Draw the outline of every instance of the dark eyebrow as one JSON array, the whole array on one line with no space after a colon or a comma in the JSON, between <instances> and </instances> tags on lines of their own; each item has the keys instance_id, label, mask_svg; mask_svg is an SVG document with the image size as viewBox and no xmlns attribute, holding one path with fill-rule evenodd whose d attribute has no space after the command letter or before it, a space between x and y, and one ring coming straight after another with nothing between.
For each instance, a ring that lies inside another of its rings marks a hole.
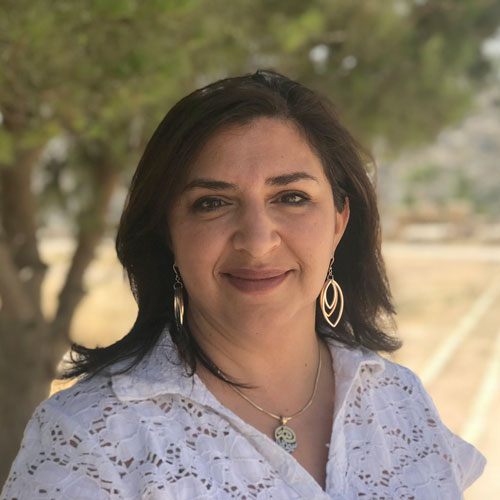
<instances>
[{"instance_id":1,"label":"dark eyebrow","mask_svg":"<svg viewBox=\"0 0 500 500\"><path fill-rule=\"evenodd\" d=\"M209 179L199 178L201 179L196 179L192 181L185 186L184 191L191 190L197 188L202 188L214 190L227 190L232 189L237 190L237 185L233 184L222 181L220 181Z\"/></svg>"},{"instance_id":2,"label":"dark eyebrow","mask_svg":"<svg viewBox=\"0 0 500 500\"><path fill-rule=\"evenodd\" d=\"M214 190L228 190L232 189L237 191L238 187L234 184L206 178L199 178L190 182L185 186L184 191L186 191L198 188L202 188ZM301 180L313 180L318 182L317 178L305 172L295 172L290 174L286 174L266 179L265 183L268 185L278 186L282 186Z\"/></svg>"},{"instance_id":3,"label":"dark eyebrow","mask_svg":"<svg viewBox=\"0 0 500 500\"><path fill-rule=\"evenodd\" d=\"M317 178L305 172L295 172L290 174L286 174L266 179L266 184L271 185L277 186L281 186L285 185L301 180L313 180L318 182Z\"/></svg>"}]
</instances>

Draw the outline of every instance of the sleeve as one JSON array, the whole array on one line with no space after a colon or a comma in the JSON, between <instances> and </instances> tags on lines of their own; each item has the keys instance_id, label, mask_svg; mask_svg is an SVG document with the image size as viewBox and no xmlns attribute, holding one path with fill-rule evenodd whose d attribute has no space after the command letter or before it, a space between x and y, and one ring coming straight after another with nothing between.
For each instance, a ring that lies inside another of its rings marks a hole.
<instances>
[{"instance_id":1,"label":"sleeve","mask_svg":"<svg viewBox=\"0 0 500 500\"><path fill-rule=\"evenodd\" d=\"M451 452L453 466L456 478L462 492L466 489L480 477L486 464L486 458L471 444L452 432L442 421L431 397L425 389L420 379L414 374L418 388L424 400L429 413L428 420L435 422L440 435Z\"/></svg>"},{"instance_id":2,"label":"sleeve","mask_svg":"<svg viewBox=\"0 0 500 500\"><path fill-rule=\"evenodd\" d=\"M72 419L46 401L36 411L27 425L18 455L13 463L7 480L0 496L1 500L83 500L120 499L125 498L118 492L120 479L109 458L105 456L98 440L76 424Z\"/></svg>"},{"instance_id":3,"label":"sleeve","mask_svg":"<svg viewBox=\"0 0 500 500\"><path fill-rule=\"evenodd\" d=\"M457 475L463 492L466 489L482 475L486 462L486 458L472 445L453 433L446 427L444 427L445 433L448 434L448 440L453 451L453 455L457 470Z\"/></svg>"}]
</instances>

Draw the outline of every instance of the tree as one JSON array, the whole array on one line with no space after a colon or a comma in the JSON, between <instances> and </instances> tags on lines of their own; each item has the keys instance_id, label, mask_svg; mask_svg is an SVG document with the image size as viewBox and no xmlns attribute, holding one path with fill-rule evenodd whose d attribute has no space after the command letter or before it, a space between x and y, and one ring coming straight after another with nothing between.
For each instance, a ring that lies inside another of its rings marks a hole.
<instances>
[{"instance_id":1,"label":"tree","mask_svg":"<svg viewBox=\"0 0 500 500\"><path fill-rule=\"evenodd\" d=\"M2 409L0 415L0 483L15 455L23 428L35 405L45 396L61 356L67 348L72 317L84 294L83 277L106 227L108 205L116 185L125 182L154 127L169 106L189 90L220 77L252 71L259 67L272 67L326 93L339 103L346 119L364 138L387 137L395 147L431 137L438 129L464 112L472 87L488 72L479 55L480 42L495 30L500 8L495 0L426 1L394 0L361 1L322 0L300 1L242 0L238 2L191 0L104 0L35 0L3 0L0 17L0 108L2 119L0 130L0 365ZM47 269L39 254L37 232L44 219L44 210L60 210L73 230L76 246L54 318L45 317L41 305L41 288ZM60 160L42 161L48 143L53 137L64 137L69 153ZM33 189L33 175L43 173L43 189ZM70 187L62 181L69 176L72 180Z\"/></svg>"}]
</instances>

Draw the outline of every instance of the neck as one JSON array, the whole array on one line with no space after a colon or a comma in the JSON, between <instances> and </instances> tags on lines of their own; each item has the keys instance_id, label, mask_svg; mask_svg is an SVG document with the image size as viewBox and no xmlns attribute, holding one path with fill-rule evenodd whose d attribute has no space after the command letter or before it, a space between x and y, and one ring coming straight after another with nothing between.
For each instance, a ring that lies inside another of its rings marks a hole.
<instances>
[{"instance_id":1,"label":"neck","mask_svg":"<svg viewBox=\"0 0 500 500\"><path fill-rule=\"evenodd\" d=\"M217 367L234 381L248 385L263 393L271 400L277 397L281 398L287 393L291 407L300 406L308 398L317 373L318 359L318 340L314 327L314 315L301 315L286 322L268 321L266 325L255 324L231 328L191 311L188 320L192 332L200 346ZM197 371L205 382L210 375L201 366ZM296 392L295 398L290 392Z\"/></svg>"}]
</instances>

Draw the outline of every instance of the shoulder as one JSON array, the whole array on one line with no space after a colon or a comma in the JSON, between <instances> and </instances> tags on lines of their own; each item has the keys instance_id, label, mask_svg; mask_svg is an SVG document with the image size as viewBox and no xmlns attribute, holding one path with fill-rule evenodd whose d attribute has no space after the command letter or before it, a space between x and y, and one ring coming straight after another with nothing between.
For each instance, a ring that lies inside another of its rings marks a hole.
<instances>
[{"instance_id":1,"label":"shoulder","mask_svg":"<svg viewBox=\"0 0 500 500\"><path fill-rule=\"evenodd\" d=\"M50 435L54 441L60 435L62 440L74 439L84 441L89 446L94 446L104 456L115 456L119 447L123 446L125 438L135 440L146 425L145 422L153 420L164 412L175 408L176 400L169 392L156 396L133 399L124 398L117 392L116 375L101 375L79 381L71 387L55 394L40 405L36 410L30 422L44 441ZM133 373L126 376L133 378Z\"/></svg>"},{"instance_id":2,"label":"shoulder","mask_svg":"<svg viewBox=\"0 0 500 500\"><path fill-rule=\"evenodd\" d=\"M418 376L410 369L363 347L355 348L335 343L331 347L335 372L341 379L348 380L351 385L359 385L364 392L375 391L374 395L385 395L394 398L411 396L415 397L428 396Z\"/></svg>"},{"instance_id":3,"label":"shoulder","mask_svg":"<svg viewBox=\"0 0 500 500\"><path fill-rule=\"evenodd\" d=\"M39 417L46 414L57 414L72 421L75 426L80 426L86 429L92 429L96 422L101 422L112 419L114 427L119 418L115 415L128 416L132 413L140 414L148 411L149 403L159 397L167 398L176 394L189 394L193 381L185 376L185 369L176 356L176 352L167 338L163 336L151 351L137 363L131 365L128 361L118 362L101 373L91 377L84 377L70 387L55 394L40 405L35 415Z\"/></svg>"},{"instance_id":4,"label":"shoulder","mask_svg":"<svg viewBox=\"0 0 500 500\"><path fill-rule=\"evenodd\" d=\"M457 483L462 490L468 487L481 474L485 464L485 458L475 448L455 434L443 423L431 397L424 387L416 373L405 367L365 349L344 349L343 356L355 361L356 371L352 378L350 394L345 401L344 431L354 438L365 432L369 434L373 443L377 442L380 449L385 449L393 458L397 457L398 465L409 470L412 463L427 464L429 472L434 471L454 476Z\"/></svg>"},{"instance_id":5,"label":"shoulder","mask_svg":"<svg viewBox=\"0 0 500 500\"><path fill-rule=\"evenodd\" d=\"M381 388L386 387L393 390L395 395L398 394L403 396L407 395L417 399L423 398L427 399L429 396L417 374L410 369L393 361L376 354L371 354L378 357L383 368L376 376L377 387Z\"/></svg>"},{"instance_id":6,"label":"shoulder","mask_svg":"<svg viewBox=\"0 0 500 500\"><path fill-rule=\"evenodd\" d=\"M337 342L331 342L330 347L334 368L336 376L342 383L351 385L360 384L365 389L385 387L403 391L402 393L416 389L421 390L422 386L416 374L409 369L390 360L381 356L377 353L362 347L355 348L344 345Z\"/></svg>"},{"instance_id":7,"label":"shoulder","mask_svg":"<svg viewBox=\"0 0 500 500\"><path fill-rule=\"evenodd\" d=\"M99 436L99 424L102 428L102 408L116 404L108 378L97 377L93 379L80 381L72 387L55 394L37 407L26 428L19 453L13 464L3 492L6 496L22 498L74 498L77 492L81 498L107 499L105 491L111 484L116 485L122 482L113 467L107 450ZM123 498L117 494L116 498Z\"/></svg>"},{"instance_id":8,"label":"shoulder","mask_svg":"<svg viewBox=\"0 0 500 500\"><path fill-rule=\"evenodd\" d=\"M56 393L39 405L34 414L33 418L44 424L47 419L53 423L53 419L57 414L61 419L72 421L75 426L80 426L84 427L101 413L103 407L109 406L114 407L121 405L112 388L111 378L107 376L96 376L92 378L80 380L70 387Z\"/></svg>"},{"instance_id":9,"label":"shoulder","mask_svg":"<svg viewBox=\"0 0 500 500\"><path fill-rule=\"evenodd\" d=\"M443 458L449 461L463 490L470 486L482 473L486 463L485 457L472 445L450 430L442 420L436 407L431 397L416 374L407 368L386 360L386 369L388 376L394 378L401 390L408 392L412 401L408 409L412 415L416 415L421 426L433 440L428 445L439 449Z\"/></svg>"},{"instance_id":10,"label":"shoulder","mask_svg":"<svg viewBox=\"0 0 500 500\"><path fill-rule=\"evenodd\" d=\"M38 406L29 421L25 431L20 456L34 457L33 450L38 448L42 455L50 451L58 456L75 456L90 453L100 453L99 430L105 419L105 407L121 414L121 404L114 394L109 377L96 377L91 379L79 381L74 385L53 395Z\"/></svg>"}]
</instances>

